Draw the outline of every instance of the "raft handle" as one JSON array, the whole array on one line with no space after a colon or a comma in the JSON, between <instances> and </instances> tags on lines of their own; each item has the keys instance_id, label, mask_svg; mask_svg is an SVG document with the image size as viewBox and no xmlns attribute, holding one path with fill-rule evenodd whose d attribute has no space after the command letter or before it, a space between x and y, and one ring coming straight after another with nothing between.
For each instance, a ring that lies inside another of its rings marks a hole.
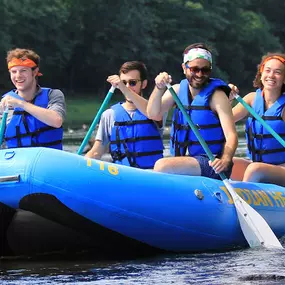
<instances>
[{"instance_id":1,"label":"raft handle","mask_svg":"<svg viewBox=\"0 0 285 285\"><path fill-rule=\"evenodd\" d=\"M7 151L5 154L5 159L8 160L14 157L15 155L15 151Z\"/></svg>"},{"instance_id":2,"label":"raft handle","mask_svg":"<svg viewBox=\"0 0 285 285\"><path fill-rule=\"evenodd\" d=\"M199 200L203 200L204 199L204 195L202 191L198 189L195 189L194 192L195 195Z\"/></svg>"},{"instance_id":3,"label":"raft handle","mask_svg":"<svg viewBox=\"0 0 285 285\"><path fill-rule=\"evenodd\" d=\"M222 196L220 192L214 192L214 195L217 199L218 200L221 202L224 202L222 200Z\"/></svg>"},{"instance_id":4,"label":"raft handle","mask_svg":"<svg viewBox=\"0 0 285 285\"><path fill-rule=\"evenodd\" d=\"M11 176L0 176L0 183L9 182L19 182L20 180L20 175L13 175Z\"/></svg>"}]
</instances>

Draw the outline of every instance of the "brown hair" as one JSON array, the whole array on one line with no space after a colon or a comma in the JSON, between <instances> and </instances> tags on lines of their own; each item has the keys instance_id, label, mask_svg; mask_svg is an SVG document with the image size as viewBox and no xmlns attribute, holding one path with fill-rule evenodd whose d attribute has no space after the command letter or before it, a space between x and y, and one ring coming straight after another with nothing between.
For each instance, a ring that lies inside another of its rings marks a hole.
<instances>
[{"instance_id":1,"label":"brown hair","mask_svg":"<svg viewBox=\"0 0 285 285\"><path fill-rule=\"evenodd\" d=\"M257 88L261 88L262 89L264 87L261 81L261 73L262 67L266 61L270 59L271 58L280 57L284 59L285 62L285 54L279 53L267 53L267 54L263 56L261 61L260 64L257 65L257 72L255 78L253 82L253 86ZM283 84L282 91L282 93L285 92L285 84Z\"/></svg>"},{"instance_id":2,"label":"brown hair","mask_svg":"<svg viewBox=\"0 0 285 285\"><path fill-rule=\"evenodd\" d=\"M142 81L147 79L147 69L144 63L139 61L128 61L130 62L125 62L121 67L119 71L119 74L123 73L124 74L128 73L130 71L134 70L138 70L140 74L140 78Z\"/></svg>"},{"instance_id":3,"label":"brown hair","mask_svg":"<svg viewBox=\"0 0 285 285\"><path fill-rule=\"evenodd\" d=\"M12 50L11 50L7 52L7 56L6 58L7 64L13 59L11 58L25 59L27 58L35 62L37 66L38 67L39 67L40 61L40 56L33 51L28 49L23 49L17 48Z\"/></svg>"}]
</instances>

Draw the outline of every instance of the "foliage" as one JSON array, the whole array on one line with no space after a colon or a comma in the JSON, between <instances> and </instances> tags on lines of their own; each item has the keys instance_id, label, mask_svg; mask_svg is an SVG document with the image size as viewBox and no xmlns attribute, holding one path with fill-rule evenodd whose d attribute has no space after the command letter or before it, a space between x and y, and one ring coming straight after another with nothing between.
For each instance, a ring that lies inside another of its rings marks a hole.
<instances>
[{"instance_id":1,"label":"foliage","mask_svg":"<svg viewBox=\"0 0 285 285\"><path fill-rule=\"evenodd\" d=\"M40 84L63 89L69 98L78 92L92 90L104 94L109 87L105 80L108 75L117 73L121 63L130 60L142 60L148 65L150 80L148 93L153 85L153 78L161 71L168 71L177 83L183 76L181 71L182 53L186 46L195 42L205 42L212 48L214 59L214 76L233 82L242 89L251 89L256 67L264 53L271 51L282 51L285 41L283 13L285 5L283 0L217 0L213 1L207 0L119 0L44 0L0 0L1 35L0 51L2 55L0 69L0 88L11 88L5 61L6 53L10 48L20 47L33 49L41 55L41 70L44 74Z\"/></svg>"}]
</instances>

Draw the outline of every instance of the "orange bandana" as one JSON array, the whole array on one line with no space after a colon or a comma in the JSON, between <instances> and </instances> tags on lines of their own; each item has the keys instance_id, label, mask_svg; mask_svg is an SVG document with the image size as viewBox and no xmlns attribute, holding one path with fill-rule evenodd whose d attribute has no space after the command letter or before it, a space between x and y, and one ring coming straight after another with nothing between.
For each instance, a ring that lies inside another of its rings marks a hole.
<instances>
[{"instance_id":1,"label":"orange bandana","mask_svg":"<svg viewBox=\"0 0 285 285\"><path fill-rule=\"evenodd\" d=\"M33 60L26 58L27 59L19 58L12 58L12 60L8 62L8 69L9 71L12 67L17 66L21 66L33 68L37 67L37 65ZM37 76L42 76L42 74L38 72Z\"/></svg>"},{"instance_id":2,"label":"orange bandana","mask_svg":"<svg viewBox=\"0 0 285 285\"><path fill-rule=\"evenodd\" d=\"M267 58L266 58L262 64L261 64L260 68L260 72L262 73L264 69L264 67L266 63L267 62L272 59L276 59L280 61L285 65L285 59L283 57L279 56L271 56Z\"/></svg>"}]
</instances>

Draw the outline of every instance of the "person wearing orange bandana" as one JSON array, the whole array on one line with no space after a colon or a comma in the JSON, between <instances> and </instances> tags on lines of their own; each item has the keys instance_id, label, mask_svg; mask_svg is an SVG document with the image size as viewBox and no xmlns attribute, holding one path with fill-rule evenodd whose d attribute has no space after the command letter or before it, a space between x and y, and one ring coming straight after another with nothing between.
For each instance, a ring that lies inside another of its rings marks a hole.
<instances>
[{"instance_id":1,"label":"person wearing orange bandana","mask_svg":"<svg viewBox=\"0 0 285 285\"><path fill-rule=\"evenodd\" d=\"M246 136L248 148L248 155L249 159L239 158L234 158L234 166L231 178L235 180L240 180L254 182L272 183L285 186L285 149L262 125L259 121L252 117L242 104L238 103L233 109L234 118L236 122L248 116L246 127ZM253 85L257 90L246 95L243 99L270 127L285 140L285 114L284 110L285 106L285 54L277 53L269 53L262 57L261 63L257 66L257 72ZM238 88L232 84L228 84L232 89L232 95L239 92Z\"/></svg>"},{"instance_id":2,"label":"person wearing orange bandana","mask_svg":"<svg viewBox=\"0 0 285 285\"><path fill-rule=\"evenodd\" d=\"M39 71L40 57L33 50L16 48L7 52L7 62L10 78L15 88L2 96L1 104L2 114L8 107L9 111L4 138L8 148L17 147L48 147L58 149L62 149L62 145L63 131L62 126L66 113L66 107L64 95L60 90L56 89L46 88L39 86L38 81L38 77L43 75Z\"/></svg>"}]
</instances>

